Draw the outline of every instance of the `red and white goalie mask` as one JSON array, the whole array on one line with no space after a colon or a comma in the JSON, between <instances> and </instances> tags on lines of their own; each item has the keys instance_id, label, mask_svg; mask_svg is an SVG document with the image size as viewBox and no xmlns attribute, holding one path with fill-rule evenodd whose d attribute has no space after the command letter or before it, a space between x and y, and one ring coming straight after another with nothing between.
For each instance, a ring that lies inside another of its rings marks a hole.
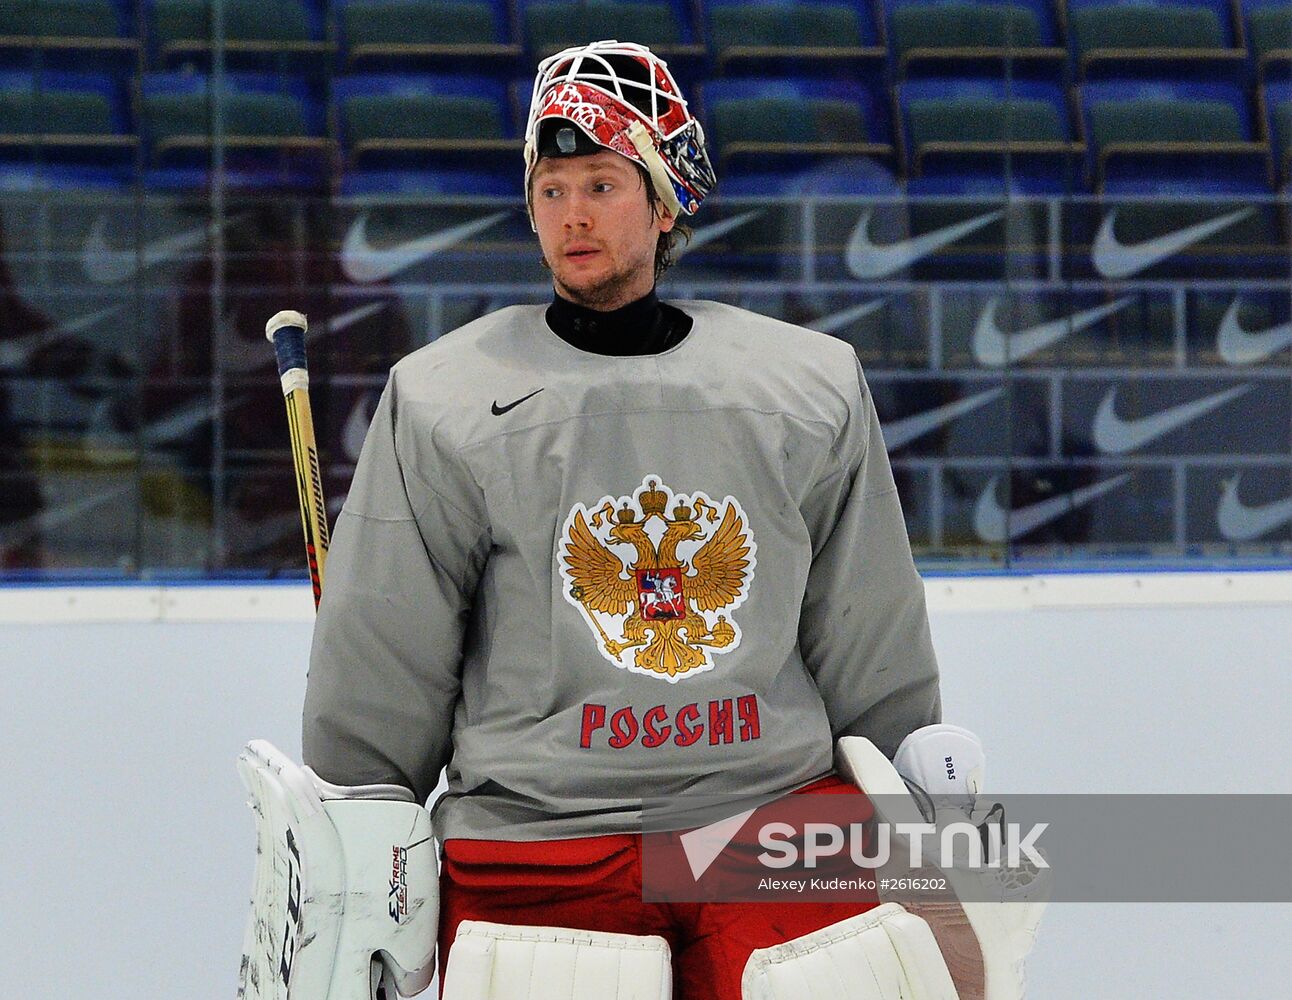
<instances>
[{"instance_id":1,"label":"red and white goalie mask","mask_svg":"<svg viewBox=\"0 0 1292 1000\"><path fill-rule=\"evenodd\" d=\"M549 153L540 140L545 123L560 120L577 126L581 136L556 133L559 149L550 150L552 155L568 155L598 147L617 152L646 169L658 197L671 215L694 214L717 181L707 153L702 126L692 115L665 63L642 45L605 40L566 49L540 62L531 99L525 138L525 190L532 223L531 175L541 156Z\"/></svg>"}]
</instances>

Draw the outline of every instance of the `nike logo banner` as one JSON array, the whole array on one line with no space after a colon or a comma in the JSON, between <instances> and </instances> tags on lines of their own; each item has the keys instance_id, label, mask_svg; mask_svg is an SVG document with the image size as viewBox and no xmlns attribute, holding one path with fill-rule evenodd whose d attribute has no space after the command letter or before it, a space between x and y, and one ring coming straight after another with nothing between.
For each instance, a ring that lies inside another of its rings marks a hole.
<instances>
[{"instance_id":1,"label":"nike logo banner","mask_svg":"<svg viewBox=\"0 0 1292 1000\"><path fill-rule=\"evenodd\" d=\"M961 416L979 408L996 399L1004 393L1004 387L995 387L964 399L904 418L882 423L881 428L887 450L891 452L932 431L948 424Z\"/></svg>"},{"instance_id":2,"label":"nike logo banner","mask_svg":"<svg viewBox=\"0 0 1292 1000\"><path fill-rule=\"evenodd\" d=\"M1092 249L1092 262L1096 271L1105 278L1117 279L1131 277L1176 254L1193 244L1255 213L1255 208L1248 206L1215 218L1174 230L1148 240L1132 244L1122 243L1115 235L1116 208L1112 209L1104 219L1096 235Z\"/></svg>"},{"instance_id":3,"label":"nike logo banner","mask_svg":"<svg viewBox=\"0 0 1292 1000\"><path fill-rule=\"evenodd\" d=\"M1106 454L1124 454L1140 448L1215 410L1250 390L1251 385L1239 385L1196 400L1180 404L1145 416L1126 418L1118 415L1116 407L1117 387L1110 388L1102 399L1095 416L1093 427L1093 441L1098 450Z\"/></svg>"},{"instance_id":4,"label":"nike logo banner","mask_svg":"<svg viewBox=\"0 0 1292 1000\"><path fill-rule=\"evenodd\" d=\"M1254 364L1267 360L1275 354L1292 345L1292 321L1270 327L1260 331L1249 331L1244 329L1239 319L1241 296L1236 296L1224 315L1217 332L1217 353L1228 364L1237 366Z\"/></svg>"},{"instance_id":5,"label":"nike logo banner","mask_svg":"<svg viewBox=\"0 0 1292 1000\"><path fill-rule=\"evenodd\" d=\"M83 245L82 254L82 267L88 278L97 284L110 284L122 282L158 264L177 257L183 253L201 248L224 224L219 220L170 236L151 241L139 248L122 249L111 247L106 236L108 217L102 214L96 219Z\"/></svg>"},{"instance_id":6,"label":"nike logo banner","mask_svg":"<svg viewBox=\"0 0 1292 1000\"><path fill-rule=\"evenodd\" d=\"M1240 475L1224 483L1224 490L1217 512L1217 525L1222 536L1229 541L1242 542L1255 540L1292 521L1292 498L1285 499L1257 506L1249 506L1242 501L1239 495Z\"/></svg>"},{"instance_id":7,"label":"nike logo banner","mask_svg":"<svg viewBox=\"0 0 1292 1000\"><path fill-rule=\"evenodd\" d=\"M1116 489L1131 478L1131 473L1123 473L1098 483L1032 504L1009 510L1001 506L996 495L1001 476L994 476L983 490L975 507L974 518L974 530L983 541L994 543L1015 540Z\"/></svg>"},{"instance_id":8,"label":"nike logo banner","mask_svg":"<svg viewBox=\"0 0 1292 1000\"><path fill-rule=\"evenodd\" d=\"M510 215L510 211L499 211L486 216L440 230L385 248L376 248L369 243L367 235L368 212L364 212L350 226L343 241L340 260L342 273L350 280L359 283L368 283L384 280L491 227Z\"/></svg>"},{"instance_id":9,"label":"nike logo banner","mask_svg":"<svg viewBox=\"0 0 1292 1000\"><path fill-rule=\"evenodd\" d=\"M873 210L868 208L862 214L852 233L845 250L845 265L852 276L859 279L878 279L894 274L920 259L1002 218L1005 211L999 210L988 213L920 235L888 244L875 243L869 233Z\"/></svg>"},{"instance_id":10,"label":"nike logo banner","mask_svg":"<svg viewBox=\"0 0 1292 1000\"><path fill-rule=\"evenodd\" d=\"M1019 330L1007 333L1000 328L997 318L1000 297L994 297L989 300L978 320L973 334L972 353L978 364L987 367L1000 367L1023 360L1058 343L1070 335L1085 329L1122 309L1137 297L1125 296L1113 302Z\"/></svg>"}]
</instances>

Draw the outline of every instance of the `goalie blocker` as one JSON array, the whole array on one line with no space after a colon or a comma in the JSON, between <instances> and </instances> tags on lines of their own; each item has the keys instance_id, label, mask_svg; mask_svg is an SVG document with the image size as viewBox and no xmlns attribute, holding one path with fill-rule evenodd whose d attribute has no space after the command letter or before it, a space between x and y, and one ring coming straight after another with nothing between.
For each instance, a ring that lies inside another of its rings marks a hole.
<instances>
[{"instance_id":1,"label":"goalie blocker","mask_svg":"<svg viewBox=\"0 0 1292 1000\"><path fill-rule=\"evenodd\" d=\"M245 934L238 995L243 1000L372 1000L383 992L389 1000L418 993L432 981L438 916L438 874L429 813L400 786L382 785L347 787L331 785L293 762L265 741L252 741L237 761L257 823L257 860L250 915Z\"/></svg>"}]
</instances>

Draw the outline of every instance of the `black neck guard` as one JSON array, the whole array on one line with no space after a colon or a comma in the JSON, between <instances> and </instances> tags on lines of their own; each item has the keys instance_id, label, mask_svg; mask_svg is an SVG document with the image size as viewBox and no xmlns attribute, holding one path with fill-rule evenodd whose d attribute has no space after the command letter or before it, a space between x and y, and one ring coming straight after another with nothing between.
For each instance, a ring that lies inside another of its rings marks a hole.
<instances>
[{"instance_id":1,"label":"black neck guard","mask_svg":"<svg viewBox=\"0 0 1292 1000\"><path fill-rule=\"evenodd\" d=\"M691 329L693 319L674 307L660 302L653 288L647 295L615 310L603 312L575 304L557 294L545 314L548 326L563 340L580 350L597 354L622 357L651 355L661 353L681 342Z\"/></svg>"}]
</instances>

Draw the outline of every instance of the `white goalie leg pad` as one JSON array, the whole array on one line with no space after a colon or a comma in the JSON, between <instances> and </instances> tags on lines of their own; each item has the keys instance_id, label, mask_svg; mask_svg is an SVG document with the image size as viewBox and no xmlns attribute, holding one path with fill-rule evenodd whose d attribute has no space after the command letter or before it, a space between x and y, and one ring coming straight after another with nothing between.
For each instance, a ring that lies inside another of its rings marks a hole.
<instances>
[{"instance_id":1,"label":"white goalie leg pad","mask_svg":"<svg viewBox=\"0 0 1292 1000\"><path fill-rule=\"evenodd\" d=\"M337 786L326 783L264 741L252 741L239 756L238 767L257 821L257 862L250 917L246 930L238 996L244 1000L372 1000L381 982L409 997L425 989L433 977L438 920L438 873L429 813L401 786Z\"/></svg>"},{"instance_id":2,"label":"white goalie leg pad","mask_svg":"<svg viewBox=\"0 0 1292 1000\"><path fill-rule=\"evenodd\" d=\"M964 870L958 867L944 870L950 886L955 891L979 945L985 973L985 1000L1021 1000L1025 992L1024 960L1032 947L1049 891L1049 873L1032 868ZM895 757L923 777L937 772L938 762L929 763L928 756L957 752L975 778L939 788L937 822L961 820L977 825L969 816L980 817L985 809L972 800L983 770L966 735L976 744L973 734L947 726L932 726L909 735ZM837 742L837 769L872 798L880 818L890 824L928 824L901 773L871 741L862 737L843 737ZM956 812L949 804L960 798L965 812ZM902 839L894 834L893 844Z\"/></svg>"},{"instance_id":3,"label":"white goalie leg pad","mask_svg":"<svg viewBox=\"0 0 1292 1000\"><path fill-rule=\"evenodd\" d=\"M958 1000L954 984L928 923L894 903L889 903L786 943L752 952L742 975L742 1000Z\"/></svg>"},{"instance_id":4,"label":"white goalie leg pad","mask_svg":"<svg viewBox=\"0 0 1292 1000\"><path fill-rule=\"evenodd\" d=\"M461 922L449 953L442 1000L670 1000L672 989L670 950L663 937L599 932L553 927L510 925L470 920Z\"/></svg>"}]
</instances>

